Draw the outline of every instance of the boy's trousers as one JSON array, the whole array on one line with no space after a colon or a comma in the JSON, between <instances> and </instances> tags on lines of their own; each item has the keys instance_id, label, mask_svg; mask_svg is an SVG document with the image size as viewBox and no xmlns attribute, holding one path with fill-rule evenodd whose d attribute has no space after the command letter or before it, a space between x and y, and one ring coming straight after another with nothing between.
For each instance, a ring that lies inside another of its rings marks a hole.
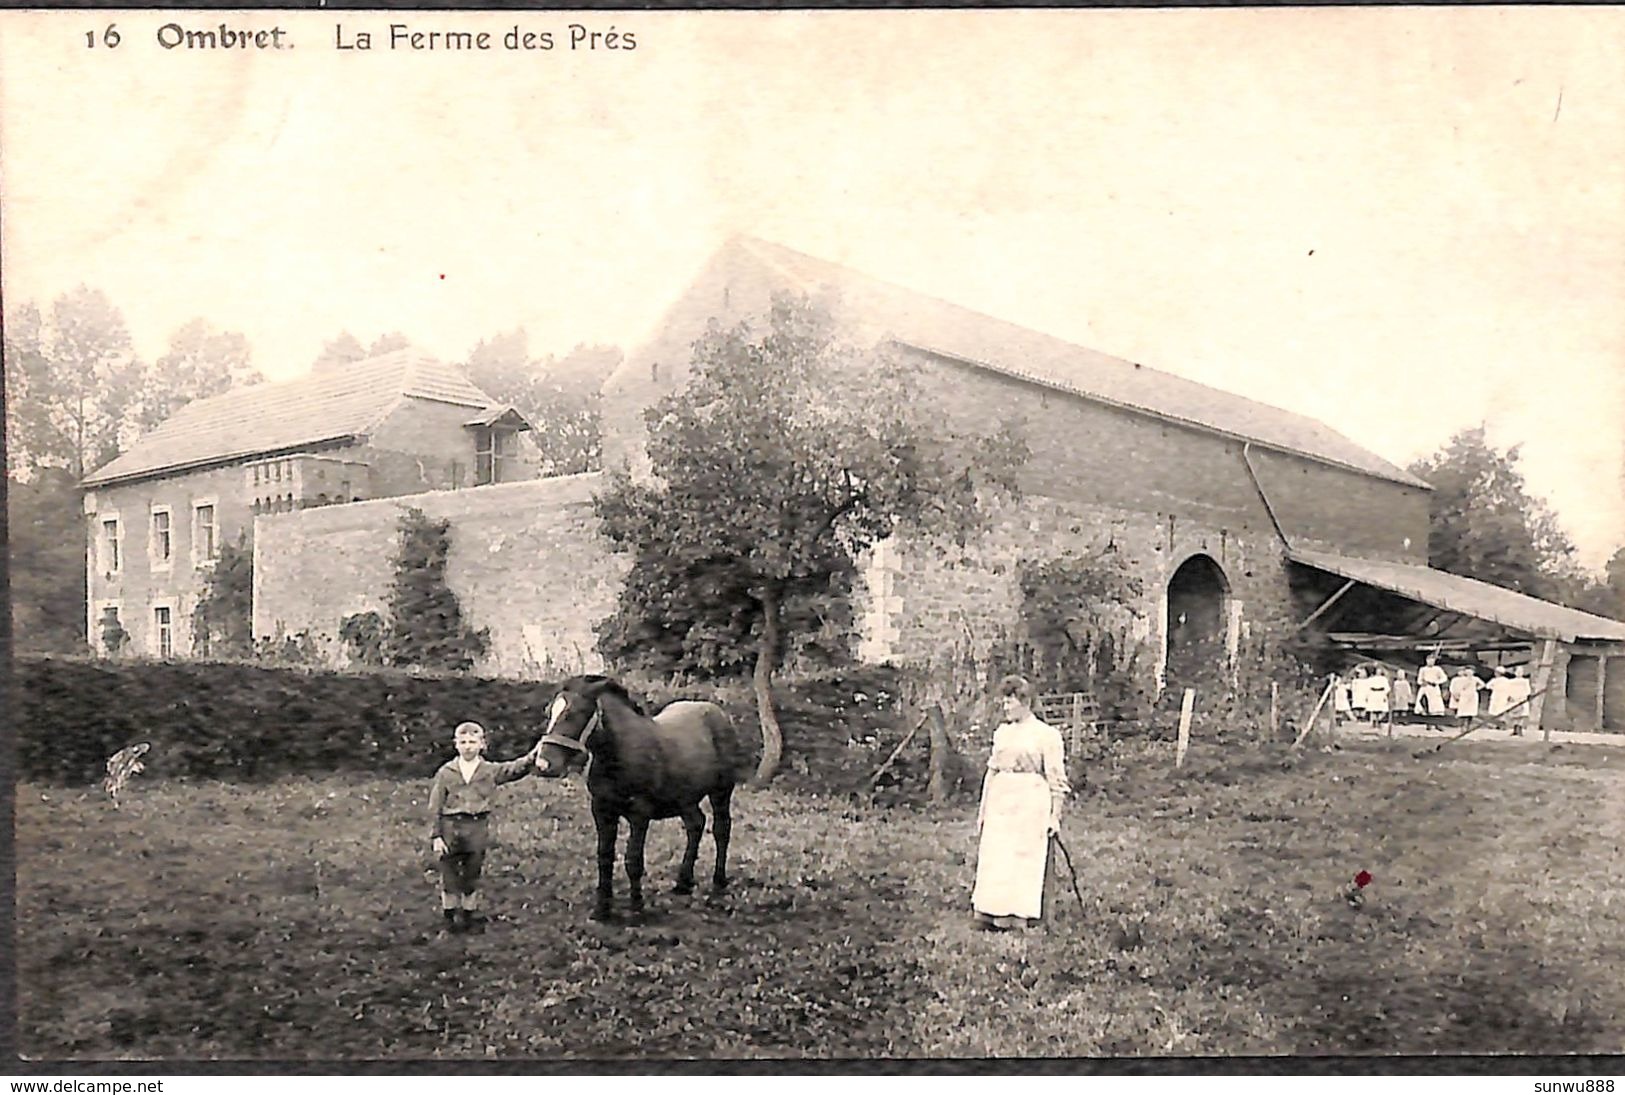
<instances>
[{"instance_id":1,"label":"boy's trousers","mask_svg":"<svg viewBox=\"0 0 1625 1095\"><path fill-rule=\"evenodd\" d=\"M486 851L489 845L488 815L442 815L442 835L447 851L440 861L442 890L446 895L470 895L477 892Z\"/></svg>"}]
</instances>

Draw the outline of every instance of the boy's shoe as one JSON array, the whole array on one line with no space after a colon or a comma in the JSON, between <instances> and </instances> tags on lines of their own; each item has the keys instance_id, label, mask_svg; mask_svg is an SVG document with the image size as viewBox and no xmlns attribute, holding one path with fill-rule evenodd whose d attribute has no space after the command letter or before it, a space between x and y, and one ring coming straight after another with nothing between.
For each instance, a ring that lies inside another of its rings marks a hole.
<instances>
[{"instance_id":1,"label":"boy's shoe","mask_svg":"<svg viewBox=\"0 0 1625 1095\"><path fill-rule=\"evenodd\" d=\"M443 930L444 932L451 933L459 931L459 926L457 920L457 910L451 909L444 909L443 912L445 923Z\"/></svg>"},{"instance_id":2,"label":"boy's shoe","mask_svg":"<svg viewBox=\"0 0 1625 1095\"><path fill-rule=\"evenodd\" d=\"M476 912L468 914L465 930L475 934L481 934L485 933L487 926L487 920L484 915Z\"/></svg>"},{"instance_id":3,"label":"boy's shoe","mask_svg":"<svg viewBox=\"0 0 1625 1095\"><path fill-rule=\"evenodd\" d=\"M455 911L455 918L452 931L459 933L464 933L470 931L470 915L467 909L459 909Z\"/></svg>"}]
</instances>

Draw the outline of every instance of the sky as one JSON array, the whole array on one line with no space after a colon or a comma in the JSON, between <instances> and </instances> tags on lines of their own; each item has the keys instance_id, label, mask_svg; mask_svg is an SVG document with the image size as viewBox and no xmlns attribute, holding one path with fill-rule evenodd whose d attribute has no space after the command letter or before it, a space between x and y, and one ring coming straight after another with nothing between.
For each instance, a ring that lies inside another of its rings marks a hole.
<instances>
[{"instance_id":1,"label":"sky","mask_svg":"<svg viewBox=\"0 0 1625 1095\"><path fill-rule=\"evenodd\" d=\"M260 369L274 380L301 374L333 335L403 331L430 353L457 361L477 339L523 325L538 355L592 342L634 347L728 235L747 232L1083 345L1316 417L1397 464L1434 451L1458 430L1482 424L1498 446L1517 445L1531 490L1550 504L1591 568L1625 543L1625 8L1470 8L929 12L0 13L0 255L7 308L86 284L104 291L126 316L137 351L150 359L193 316L247 336ZM283 30L281 51L162 49L160 27L213 28ZM489 51L390 49L390 23L416 31L489 31ZM620 48L570 49L569 24L621 35ZM505 33L553 34L553 50L504 50ZM121 40L110 50L99 33L111 20Z\"/></svg>"}]
</instances>

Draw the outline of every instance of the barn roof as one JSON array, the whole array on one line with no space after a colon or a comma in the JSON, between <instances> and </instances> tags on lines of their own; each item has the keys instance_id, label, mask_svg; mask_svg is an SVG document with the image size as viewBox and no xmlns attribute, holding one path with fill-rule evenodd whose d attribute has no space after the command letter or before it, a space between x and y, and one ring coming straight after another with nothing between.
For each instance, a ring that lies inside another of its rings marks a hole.
<instances>
[{"instance_id":1,"label":"barn roof","mask_svg":"<svg viewBox=\"0 0 1625 1095\"><path fill-rule=\"evenodd\" d=\"M124 453L83 480L84 486L95 486L357 437L368 433L406 397L484 409L495 403L456 367L438 361L411 347L355 363L313 372L291 381L251 386L187 404Z\"/></svg>"},{"instance_id":2,"label":"barn roof","mask_svg":"<svg viewBox=\"0 0 1625 1095\"><path fill-rule=\"evenodd\" d=\"M834 291L843 307L851 309L860 321L876 326L903 345L1111 405L1128 408L1424 489L1428 484L1314 419L1118 358L964 308L759 239L741 236L733 243L804 292Z\"/></svg>"},{"instance_id":3,"label":"barn roof","mask_svg":"<svg viewBox=\"0 0 1625 1095\"><path fill-rule=\"evenodd\" d=\"M1625 623L1538 599L1480 581L1420 565L1363 559L1315 551L1289 549L1291 560L1438 608L1487 621L1535 636L1572 641L1577 639L1625 641Z\"/></svg>"}]
</instances>

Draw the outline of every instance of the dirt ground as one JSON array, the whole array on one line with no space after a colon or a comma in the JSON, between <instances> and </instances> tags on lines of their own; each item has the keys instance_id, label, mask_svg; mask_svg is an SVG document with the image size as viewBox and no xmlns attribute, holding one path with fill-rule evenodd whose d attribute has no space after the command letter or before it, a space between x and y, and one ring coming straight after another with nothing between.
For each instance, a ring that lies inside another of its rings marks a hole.
<instances>
[{"instance_id":1,"label":"dirt ground","mask_svg":"<svg viewBox=\"0 0 1625 1095\"><path fill-rule=\"evenodd\" d=\"M1347 741L1337 751L1196 747L1180 772L1166 744L1102 744L1078 765L1065 831L1083 903L1065 886L1044 931L1014 935L973 932L967 903L974 870L974 803L923 810L748 787L735 796L734 887L720 899L667 893L683 838L677 822L658 824L650 836L651 918L639 927L590 925L593 839L583 785L527 780L505 789L488 870L489 934L442 937L423 816L426 782L299 780L263 786L137 782L117 812L96 791L21 785L17 795L19 1045L30 1058L764 1058L1625 1052L1625 856L1625 749L1486 742L1416 758L1417 741ZM1355 906L1346 894L1361 869L1374 876Z\"/></svg>"}]
</instances>

